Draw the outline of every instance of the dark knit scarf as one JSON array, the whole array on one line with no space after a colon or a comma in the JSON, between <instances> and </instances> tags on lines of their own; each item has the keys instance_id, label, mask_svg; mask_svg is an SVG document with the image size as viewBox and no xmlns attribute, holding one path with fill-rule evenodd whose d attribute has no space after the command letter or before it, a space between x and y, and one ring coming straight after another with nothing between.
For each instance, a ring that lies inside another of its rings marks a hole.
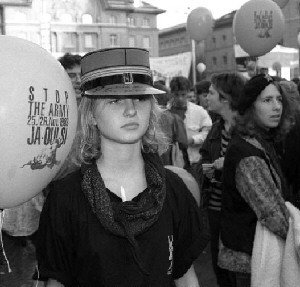
<instances>
[{"instance_id":1,"label":"dark knit scarf","mask_svg":"<svg viewBox=\"0 0 300 287\"><path fill-rule=\"evenodd\" d=\"M158 219L161 212L166 194L165 177L163 170L158 166L159 162L154 155L143 155L145 162L145 172L148 190L140 194L138 201L115 202L111 202L110 198L102 178L95 163L89 166L85 171L83 177L82 186L83 192L88 200L93 212L106 230L118 236L125 237L129 241L134 259L143 273L148 274L140 259L140 254L138 245L135 239L136 236L144 232L154 224Z\"/></svg>"}]
</instances>

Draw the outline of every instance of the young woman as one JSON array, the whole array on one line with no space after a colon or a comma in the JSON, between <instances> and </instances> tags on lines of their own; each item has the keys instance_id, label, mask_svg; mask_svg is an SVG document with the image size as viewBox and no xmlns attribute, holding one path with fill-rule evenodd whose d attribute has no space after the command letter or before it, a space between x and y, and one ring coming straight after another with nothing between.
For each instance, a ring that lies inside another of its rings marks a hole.
<instances>
[{"instance_id":1,"label":"young woman","mask_svg":"<svg viewBox=\"0 0 300 287\"><path fill-rule=\"evenodd\" d=\"M242 92L246 80L241 74L232 72L233 73L222 73L213 75L211 79L211 83L207 97L207 108L209 112L219 115L219 119L213 125L203 145L200 150L201 158L200 164L210 164L210 168L202 168L205 178L203 188L209 190L208 214L211 239L210 244L213 267L219 287L231 286L227 275L227 271L217 266L220 226L220 214L221 208L222 186L221 180L224 158L231 135L231 129L234 124L237 111L238 98Z\"/></svg>"},{"instance_id":2,"label":"young woman","mask_svg":"<svg viewBox=\"0 0 300 287\"><path fill-rule=\"evenodd\" d=\"M196 202L178 176L164 168L157 153L164 151L164 141L159 129L158 120L159 109L152 95L162 92L153 88L147 50L132 48L115 48L95 51L82 57L82 76L83 98L81 104L81 121L83 134L81 155L83 160L81 169L72 173L63 179L53 183L41 216L37 254L40 277L47 281L47 286L170 286L175 279L176 286L199 286L192 263L200 254L198 213Z\"/></svg>"},{"instance_id":3,"label":"young woman","mask_svg":"<svg viewBox=\"0 0 300 287\"><path fill-rule=\"evenodd\" d=\"M232 286L239 287L248 287L251 283L251 258L256 226L257 221L281 238L285 239L288 227L288 214L285 204L288 194L284 178L277 155L274 149L274 141L280 141L290 128L292 121L291 116L287 114L289 103L276 82L269 75L259 74L250 79L245 85L244 90L239 99L238 109L240 116L237 121L234 135L226 152L223 170L223 186L219 259L218 262L219 266L230 271Z\"/></svg>"}]
</instances>

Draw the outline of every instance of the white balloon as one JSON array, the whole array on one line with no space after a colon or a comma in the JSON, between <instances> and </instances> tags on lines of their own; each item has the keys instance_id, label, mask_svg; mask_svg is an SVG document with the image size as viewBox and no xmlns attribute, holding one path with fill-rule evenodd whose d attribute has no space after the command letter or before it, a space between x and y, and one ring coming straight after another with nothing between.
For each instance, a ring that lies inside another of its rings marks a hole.
<instances>
[{"instance_id":1,"label":"white balloon","mask_svg":"<svg viewBox=\"0 0 300 287\"><path fill-rule=\"evenodd\" d=\"M42 191L56 174L70 150L75 135L77 122L77 107L75 93L71 82L63 67L51 54L41 47L31 42L19 38L8 36L0 36L0 56L1 60L0 71L0 83L1 87L0 98L0 165L1 169L0 178L0 208L9 208L23 203Z\"/></svg>"},{"instance_id":2,"label":"white balloon","mask_svg":"<svg viewBox=\"0 0 300 287\"><path fill-rule=\"evenodd\" d=\"M199 73L203 73L206 69L206 65L203 63L198 63L197 65L197 69Z\"/></svg>"}]
</instances>

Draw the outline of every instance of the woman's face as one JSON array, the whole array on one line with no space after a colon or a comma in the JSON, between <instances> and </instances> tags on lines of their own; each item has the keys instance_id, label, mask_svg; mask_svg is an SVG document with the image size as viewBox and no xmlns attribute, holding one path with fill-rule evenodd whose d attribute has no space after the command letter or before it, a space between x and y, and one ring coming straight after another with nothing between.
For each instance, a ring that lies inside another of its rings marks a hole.
<instances>
[{"instance_id":1,"label":"woman's face","mask_svg":"<svg viewBox=\"0 0 300 287\"><path fill-rule=\"evenodd\" d=\"M198 94L197 97L199 105L200 105L205 109L207 110L208 108L208 104L207 99L208 93L204 92L205 93Z\"/></svg>"},{"instance_id":2,"label":"woman's face","mask_svg":"<svg viewBox=\"0 0 300 287\"><path fill-rule=\"evenodd\" d=\"M282 102L282 97L277 87L273 84L269 84L259 95L254 103L254 114L257 124L262 127L266 129L274 128L278 126L280 122L283 107Z\"/></svg>"},{"instance_id":3,"label":"woman's face","mask_svg":"<svg viewBox=\"0 0 300 287\"><path fill-rule=\"evenodd\" d=\"M207 107L208 111L210 111L219 114L222 109L224 104L223 101L221 101L219 93L215 87L213 86L215 85L211 85L209 89L209 92L207 96Z\"/></svg>"},{"instance_id":4,"label":"woman's face","mask_svg":"<svg viewBox=\"0 0 300 287\"><path fill-rule=\"evenodd\" d=\"M94 117L101 134L101 138L111 141L123 144L130 144L139 142L148 129L151 109L151 96L143 95L137 99L97 99L95 103Z\"/></svg>"}]
</instances>

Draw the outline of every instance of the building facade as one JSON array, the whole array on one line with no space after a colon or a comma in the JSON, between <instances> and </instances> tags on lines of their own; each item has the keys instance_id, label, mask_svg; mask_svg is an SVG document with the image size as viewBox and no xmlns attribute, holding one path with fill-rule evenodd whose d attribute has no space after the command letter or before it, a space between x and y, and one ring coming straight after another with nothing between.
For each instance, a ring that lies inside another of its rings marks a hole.
<instances>
[{"instance_id":1,"label":"building facade","mask_svg":"<svg viewBox=\"0 0 300 287\"><path fill-rule=\"evenodd\" d=\"M186 31L186 25L187 24L183 23L170 28L163 29L159 31L159 56L161 57L174 55L186 52L191 51L192 47L191 44L191 40L187 32Z\"/></svg>"},{"instance_id":2,"label":"building facade","mask_svg":"<svg viewBox=\"0 0 300 287\"><path fill-rule=\"evenodd\" d=\"M96 49L123 46L144 48L149 50L151 56L158 56L158 42L157 15L166 12L142 1L124 0L39 0L23 1L23 5L18 4L14 5L8 5L0 0L0 8L2 11L2 34L14 36L26 39L36 43L48 50L56 56L60 56L67 52L79 54L84 54ZM22 2L21 0L14 2Z\"/></svg>"},{"instance_id":3,"label":"building facade","mask_svg":"<svg viewBox=\"0 0 300 287\"><path fill-rule=\"evenodd\" d=\"M284 32L283 41L284 46L289 47L295 48L299 49L298 34L299 36L300 28L300 1L298 0L289 0L285 7L282 8L282 11L285 18L285 28Z\"/></svg>"},{"instance_id":4,"label":"building facade","mask_svg":"<svg viewBox=\"0 0 300 287\"><path fill-rule=\"evenodd\" d=\"M236 70L236 65L234 53L234 47L235 41L232 30L232 24L235 11L232 12L227 14L216 20L215 20L212 34L208 36L205 41L197 42L195 44L195 66L202 61L206 66L205 77L209 77L213 72L222 72ZM186 23L159 31L159 56L168 56L191 51L192 53L192 41L186 30ZM201 75L195 70L197 81L201 79Z\"/></svg>"},{"instance_id":5,"label":"building facade","mask_svg":"<svg viewBox=\"0 0 300 287\"><path fill-rule=\"evenodd\" d=\"M216 20L212 34L206 39L205 52L205 56L206 72L208 76L214 73L235 71L237 69L235 53L234 49L235 41L232 28L233 20L236 11L232 11L232 12L223 16Z\"/></svg>"}]
</instances>

